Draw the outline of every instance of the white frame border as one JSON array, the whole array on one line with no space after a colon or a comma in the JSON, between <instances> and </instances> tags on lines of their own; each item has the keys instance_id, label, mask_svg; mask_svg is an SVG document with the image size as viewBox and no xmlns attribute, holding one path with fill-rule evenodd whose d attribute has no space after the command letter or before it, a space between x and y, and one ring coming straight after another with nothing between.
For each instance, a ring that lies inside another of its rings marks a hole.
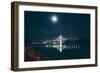
<instances>
[{"instance_id":1,"label":"white frame border","mask_svg":"<svg viewBox=\"0 0 100 73\"><path fill-rule=\"evenodd\" d=\"M69 65L67 66L76 65L91 64L95 64L95 45L96 47L95 42L95 21L96 23L95 18L95 9L91 9L75 8L67 8L67 7L65 8L61 7L63 8L57 7L53 7L43 6L39 6L31 5L33 6L29 5L30 6L26 5L19 5L18 8L19 6L18 10L19 8L18 12L19 10L19 19L18 17L19 21L18 19L19 23L18 22L19 26L19 33L18 31L19 35L19 37L18 41L19 39L18 46L19 44L18 49L18 53L19 51L18 58L19 68L30 68L41 67L45 67L58 66L62 66ZM90 31L91 29L90 35L91 33L90 37L91 35L91 44L90 42L91 46L91 58L89 59L79 59L73 60L75 59L71 60L63 60L55 61L57 60L53 61L41 61L35 62L37 61L29 62L24 62L24 12L25 10L30 11L36 11L51 12L57 12L72 13L80 13L87 14L87 13L91 15L91 20L90 18L91 23L90 21L91 28Z\"/></svg>"}]
</instances>

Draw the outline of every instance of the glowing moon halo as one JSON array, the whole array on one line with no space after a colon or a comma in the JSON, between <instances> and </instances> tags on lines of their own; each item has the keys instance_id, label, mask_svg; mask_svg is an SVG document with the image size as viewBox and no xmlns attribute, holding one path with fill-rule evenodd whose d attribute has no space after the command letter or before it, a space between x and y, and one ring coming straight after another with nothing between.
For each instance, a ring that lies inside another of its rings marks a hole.
<instances>
[{"instance_id":1,"label":"glowing moon halo","mask_svg":"<svg viewBox=\"0 0 100 73\"><path fill-rule=\"evenodd\" d=\"M57 20L58 20L56 16L52 16L51 19L53 22L57 22Z\"/></svg>"}]
</instances>

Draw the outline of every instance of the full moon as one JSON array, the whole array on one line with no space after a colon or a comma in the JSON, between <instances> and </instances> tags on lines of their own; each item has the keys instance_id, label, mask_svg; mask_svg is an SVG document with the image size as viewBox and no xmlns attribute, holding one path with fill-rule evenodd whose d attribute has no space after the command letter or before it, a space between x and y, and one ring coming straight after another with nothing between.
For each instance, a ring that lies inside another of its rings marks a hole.
<instances>
[{"instance_id":1,"label":"full moon","mask_svg":"<svg viewBox=\"0 0 100 73\"><path fill-rule=\"evenodd\" d=\"M51 19L53 22L57 22L57 17L56 16L52 16Z\"/></svg>"}]
</instances>

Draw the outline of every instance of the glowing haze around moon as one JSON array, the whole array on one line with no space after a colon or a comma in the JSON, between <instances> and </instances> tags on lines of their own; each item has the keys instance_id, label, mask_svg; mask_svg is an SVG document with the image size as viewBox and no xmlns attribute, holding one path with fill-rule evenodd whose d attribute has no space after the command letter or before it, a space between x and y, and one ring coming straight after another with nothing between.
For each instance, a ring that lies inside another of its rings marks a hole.
<instances>
[{"instance_id":1,"label":"glowing haze around moon","mask_svg":"<svg viewBox=\"0 0 100 73\"><path fill-rule=\"evenodd\" d=\"M52 16L51 19L53 22L57 22L58 18L57 20L57 16Z\"/></svg>"}]
</instances>

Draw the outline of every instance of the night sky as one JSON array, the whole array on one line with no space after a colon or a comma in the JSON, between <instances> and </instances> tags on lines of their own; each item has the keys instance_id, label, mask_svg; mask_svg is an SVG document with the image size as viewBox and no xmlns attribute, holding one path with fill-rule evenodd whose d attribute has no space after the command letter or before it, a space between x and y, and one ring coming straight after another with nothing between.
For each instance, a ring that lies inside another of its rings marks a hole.
<instances>
[{"instance_id":1,"label":"night sky","mask_svg":"<svg viewBox=\"0 0 100 73\"><path fill-rule=\"evenodd\" d=\"M25 43L37 42L41 42L43 41L57 38L60 34L61 35L66 38L68 37L83 38L90 38L90 14L81 14L77 13L79 14L73 13L60 13L56 12L58 13L54 12L43 12L29 11L25 11L24 14L25 18L24 20L25 24L24 29L25 27L24 31L25 37ZM53 22L51 18L53 17L51 16L56 16L57 20L56 22Z\"/></svg>"}]
</instances>

